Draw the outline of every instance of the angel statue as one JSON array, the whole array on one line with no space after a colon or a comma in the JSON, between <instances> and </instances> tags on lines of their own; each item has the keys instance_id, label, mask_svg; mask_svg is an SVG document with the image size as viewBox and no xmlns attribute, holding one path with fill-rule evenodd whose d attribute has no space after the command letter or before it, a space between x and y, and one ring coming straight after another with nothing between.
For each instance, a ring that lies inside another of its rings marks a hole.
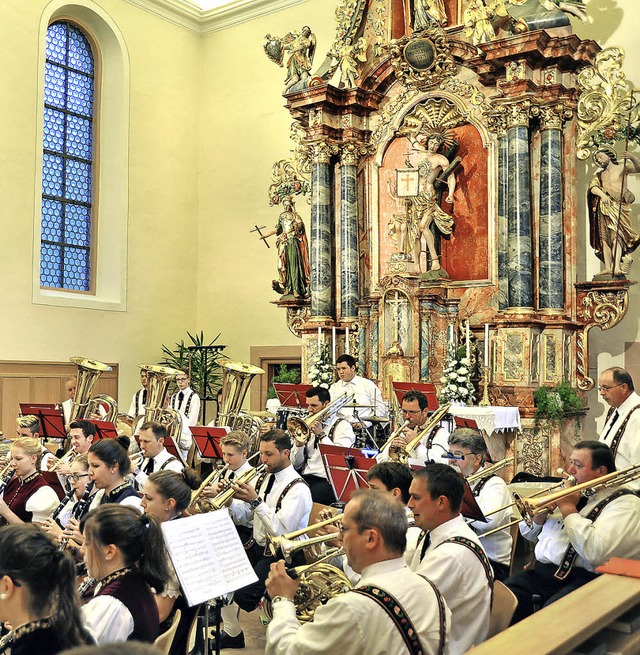
<instances>
[{"instance_id":1,"label":"angel statue","mask_svg":"<svg viewBox=\"0 0 640 655\"><path fill-rule=\"evenodd\" d=\"M297 84L305 85L309 77L316 48L316 38L309 26L303 26L300 32L290 32L280 39L269 34L266 35L267 42L264 46L265 52L270 59L282 67L285 53L290 53L286 64L287 70L284 93L286 93Z\"/></svg>"},{"instance_id":2,"label":"angel statue","mask_svg":"<svg viewBox=\"0 0 640 655\"><path fill-rule=\"evenodd\" d=\"M294 200L289 196L283 200L283 211L280 215L275 228L267 233L263 234L260 238L264 240L273 235L277 235L276 244L278 252L278 271L279 279L272 282L273 289L281 294L295 298L304 298L309 295L310 273L308 246L303 220L296 210Z\"/></svg>"},{"instance_id":3,"label":"angel statue","mask_svg":"<svg viewBox=\"0 0 640 655\"><path fill-rule=\"evenodd\" d=\"M601 147L594 154L593 158L599 169L589 183L588 198L590 225L590 243L596 254L604 263L604 268L597 277L601 279L624 278L631 263L630 255L640 244L640 235L633 230L631 223L631 207L635 200L635 196L627 187L627 175L640 173L640 160L629 152L623 152L621 157L624 161L619 164L616 152L609 147Z\"/></svg>"},{"instance_id":4,"label":"angel statue","mask_svg":"<svg viewBox=\"0 0 640 655\"><path fill-rule=\"evenodd\" d=\"M348 36L342 44L336 50L329 53L332 58L337 61L341 72L340 85L346 88L352 88L356 86L355 82L360 76L357 71L359 62L366 62L366 41L364 37L360 37L352 46L352 39Z\"/></svg>"}]
</instances>

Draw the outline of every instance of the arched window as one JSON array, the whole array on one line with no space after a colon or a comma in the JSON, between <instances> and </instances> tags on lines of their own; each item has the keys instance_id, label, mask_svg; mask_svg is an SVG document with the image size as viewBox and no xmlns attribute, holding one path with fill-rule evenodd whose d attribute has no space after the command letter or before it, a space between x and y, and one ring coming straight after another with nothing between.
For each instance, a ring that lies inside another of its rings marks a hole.
<instances>
[{"instance_id":1,"label":"arched window","mask_svg":"<svg viewBox=\"0 0 640 655\"><path fill-rule=\"evenodd\" d=\"M40 287L81 291L93 290L92 215L94 68L94 56L88 39L75 24L64 21L56 21L47 28L45 74L40 265Z\"/></svg>"}]
</instances>

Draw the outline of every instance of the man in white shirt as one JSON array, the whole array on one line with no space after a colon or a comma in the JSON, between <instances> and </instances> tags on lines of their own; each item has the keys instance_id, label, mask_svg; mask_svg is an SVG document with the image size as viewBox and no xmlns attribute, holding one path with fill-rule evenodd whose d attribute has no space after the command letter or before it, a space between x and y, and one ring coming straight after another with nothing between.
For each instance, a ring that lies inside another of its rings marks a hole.
<instances>
[{"instance_id":1,"label":"man in white shirt","mask_svg":"<svg viewBox=\"0 0 640 655\"><path fill-rule=\"evenodd\" d=\"M372 416L387 417L387 408L383 400L380 390L374 382L356 374L356 361L351 355L343 354L336 359L336 371L340 379L332 384L329 390L332 401L346 393L355 395L354 404L360 406L355 408L344 408L339 412L339 416L357 424L369 425L366 419Z\"/></svg>"},{"instance_id":2,"label":"man in white shirt","mask_svg":"<svg viewBox=\"0 0 640 655\"><path fill-rule=\"evenodd\" d=\"M145 414L145 409L147 400L149 380L148 379L147 371L141 369L140 373L141 385L143 386L134 393L132 399L128 414L137 421Z\"/></svg>"},{"instance_id":3,"label":"man in white shirt","mask_svg":"<svg viewBox=\"0 0 640 655\"><path fill-rule=\"evenodd\" d=\"M533 613L533 594L539 595L545 606L564 596L595 578L595 569L612 557L640 559L640 499L626 487L603 489L588 497L581 497L580 492L567 495L548 507L551 513L557 508L562 516L557 518L547 512L535 515L531 526L522 520L520 527L521 534L530 541L536 541L534 566L507 579L505 583L518 598L518 604L511 623L517 622ZM576 478L576 485L592 481L615 470L612 450L600 441L581 441L574 445L567 472Z\"/></svg>"},{"instance_id":4,"label":"man in white shirt","mask_svg":"<svg viewBox=\"0 0 640 655\"><path fill-rule=\"evenodd\" d=\"M391 446L405 448L407 444L416 439L419 434L424 431L429 419L428 399L421 391L413 390L404 394L401 404L402 422L409 422L398 436L375 457L379 463L390 460L389 450ZM409 457L424 462L431 460L436 461L441 461L443 455L448 456L448 431L439 425L425 433L422 439L409 453Z\"/></svg>"},{"instance_id":5,"label":"man in white shirt","mask_svg":"<svg viewBox=\"0 0 640 655\"><path fill-rule=\"evenodd\" d=\"M48 471L56 460L56 458L42 442L39 431L40 429L40 422L37 416L33 415L27 415L17 418L17 438L24 437L31 437L40 440L43 455L40 462L40 471Z\"/></svg>"},{"instance_id":6,"label":"man in white shirt","mask_svg":"<svg viewBox=\"0 0 640 655\"><path fill-rule=\"evenodd\" d=\"M166 470L181 472L185 466L177 458L170 454L164 446L164 442L167 434L165 426L157 422L147 421L141 427L139 433L139 443L143 458L139 465L134 471L134 478L135 486L138 490L142 490L150 474L157 471Z\"/></svg>"},{"instance_id":7,"label":"man in white shirt","mask_svg":"<svg viewBox=\"0 0 640 655\"><path fill-rule=\"evenodd\" d=\"M340 539L350 566L362 576L355 589L336 596L316 610L313 621L301 625L296 617L294 598L300 582L288 577L283 560L271 565L267 589L273 605L273 618L267 630L267 643L265 652L269 655L304 655L314 653L339 653L343 655L386 655L417 651L431 655L446 652L447 633L451 623L450 613L441 595L432 583L411 571L401 557L406 545L407 518L403 507L390 494L374 490L361 490L354 494L345 509ZM408 641L416 646L408 652Z\"/></svg>"},{"instance_id":8,"label":"man in white shirt","mask_svg":"<svg viewBox=\"0 0 640 655\"><path fill-rule=\"evenodd\" d=\"M185 417L187 426L194 426L198 424L199 419L201 402L198 394L190 388L190 379L185 373L181 373L176 377L176 381L178 388L178 392L170 397L169 407L180 412Z\"/></svg>"},{"instance_id":9,"label":"man in white shirt","mask_svg":"<svg viewBox=\"0 0 640 655\"><path fill-rule=\"evenodd\" d=\"M265 583L271 563L276 561L275 557L265 554L265 547L269 536L278 536L307 527L312 505L311 495L308 486L293 467L290 460L291 442L287 433L278 429L273 429L260 436L260 450L262 463L266 468L266 473L259 478L255 487L245 483L233 485L236 490L235 498L250 504L253 514L253 532L254 544L246 551L258 577L258 581L239 590L234 595L234 602L241 608L248 612L256 609L265 591ZM224 631L221 637L221 648L244 648L244 636L242 632L234 635Z\"/></svg>"},{"instance_id":10,"label":"man in white shirt","mask_svg":"<svg viewBox=\"0 0 640 655\"><path fill-rule=\"evenodd\" d=\"M602 398L610 407L600 441L606 444L614 451L615 465L618 470L640 463L640 395L635 393L633 379L624 368L614 367L604 371L600 376L598 389ZM640 490L640 478L630 483L630 487L636 490Z\"/></svg>"},{"instance_id":11,"label":"man in white shirt","mask_svg":"<svg viewBox=\"0 0 640 655\"><path fill-rule=\"evenodd\" d=\"M76 455L86 455L95 439L97 432L96 426L88 420L77 420L72 422L69 426L70 448L74 451ZM56 472L60 475L69 475L71 472L70 463L64 463L56 466ZM52 460L47 463L49 469L57 463L57 460Z\"/></svg>"},{"instance_id":12,"label":"man in white shirt","mask_svg":"<svg viewBox=\"0 0 640 655\"><path fill-rule=\"evenodd\" d=\"M487 517L487 522L475 521L468 524L479 537L491 563L495 580L503 580L508 577L509 573L512 545L512 538L508 527L483 538L482 534L500 527L509 525L512 513L512 507L506 507L513 503L511 494L504 480L495 474L477 478L469 485L478 505L485 515L501 508L506 508ZM478 475L484 469L488 453L485 441L480 431L468 428L456 428L449 437L449 449L452 454L460 459L452 460L452 464L459 469L465 479Z\"/></svg>"},{"instance_id":13,"label":"man in white shirt","mask_svg":"<svg viewBox=\"0 0 640 655\"><path fill-rule=\"evenodd\" d=\"M353 447L355 440L355 435L349 421L334 414L328 416L323 420L317 420L311 424L309 438L306 442L294 440L294 445L291 451L291 462L309 486L313 502L329 505L337 500L327 477L318 444L330 444L347 447ZM329 405L331 398L328 390L322 387L313 387L305 393L309 416L313 416L321 412Z\"/></svg>"},{"instance_id":14,"label":"man in white shirt","mask_svg":"<svg viewBox=\"0 0 640 655\"><path fill-rule=\"evenodd\" d=\"M424 468L414 472L408 506L413 512L416 525L424 531L424 536L418 541L414 550L407 549L405 559L412 570L429 578L442 594L452 614L450 645L450 655L460 655L486 639L488 633L493 581L491 566L477 536L466 524L460 513L461 504L464 493L464 484L458 473L450 465L430 463Z\"/></svg>"},{"instance_id":15,"label":"man in white shirt","mask_svg":"<svg viewBox=\"0 0 640 655\"><path fill-rule=\"evenodd\" d=\"M61 403L65 428L67 429L70 422L71 412L75 396L77 381L77 376L68 376L65 380L65 388L69 397Z\"/></svg>"}]
</instances>

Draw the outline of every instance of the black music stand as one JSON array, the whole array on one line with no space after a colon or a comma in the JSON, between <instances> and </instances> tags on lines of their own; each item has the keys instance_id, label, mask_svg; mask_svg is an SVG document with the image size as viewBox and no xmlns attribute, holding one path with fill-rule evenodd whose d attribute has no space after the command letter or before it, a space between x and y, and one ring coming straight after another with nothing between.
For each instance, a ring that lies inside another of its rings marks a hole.
<instances>
[{"instance_id":1,"label":"black music stand","mask_svg":"<svg viewBox=\"0 0 640 655\"><path fill-rule=\"evenodd\" d=\"M198 453L201 458L218 459L223 459L220 443L221 439L225 437L230 431L228 427L205 426L191 426L190 428Z\"/></svg>"},{"instance_id":2,"label":"black music stand","mask_svg":"<svg viewBox=\"0 0 640 655\"><path fill-rule=\"evenodd\" d=\"M111 422L94 419L86 419L96 427L96 435L98 440L107 439L114 439L118 437L117 430L115 424Z\"/></svg>"},{"instance_id":3,"label":"black music stand","mask_svg":"<svg viewBox=\"0 0 640 655\"><path fill-rule=\"evenodd\" d=\"M327 444L319 444L322 461L328 478L338 502L348 502L350 495L358 489L370 487L365 474L377 463L375 459L367 457L356 449Z\"/></svg>"},{"instance_id":4,"label":"black music stand","mask_svg":"<svg viewBox=\"0 0 640 655\"><path fill-rule=\"evenodd\" d=\"M22 415L33 415L37 417L40 423L39 430L40 437L44 439L60 439L64 440L66 437L66 431L64 425L64 421L61 409L56 404L41 404L19 403L20 411Z\"/></svg>"},{"instance_id":5,"label":"black music stand","mask_svg":"<svg viewBox=\"0 0 640 655\"><path fill-rule=\"evenodd\" d=\"M428 404L427 408L430 413L439 408L439 402L437 396L437 392L434 384L430 383L408 382L392 382L393 392L395 393L398 404L398 406L401 406L402 398L407 392L415 390L421 392L426 396Z\"/></svg>"}]
</instances>

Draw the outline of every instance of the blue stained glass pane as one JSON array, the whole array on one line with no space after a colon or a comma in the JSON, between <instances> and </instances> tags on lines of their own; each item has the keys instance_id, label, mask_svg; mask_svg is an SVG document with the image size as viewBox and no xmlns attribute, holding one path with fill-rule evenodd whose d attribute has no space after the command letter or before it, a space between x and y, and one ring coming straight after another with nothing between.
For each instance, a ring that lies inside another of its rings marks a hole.
<instances>
[{"instance_id":1,"label":"blue stained glass pane","mask_svg":"<svg viewBox=\"0 0 640 655\"><path fill-rule=\"evenodd\" d=\"M65 250L65 261L63 281L63 287L67 289L78 290L89 290L89 276L90 272L89 255L87 251L68 247Z\"/></svg>"},{"instance_id":2,"label":"blue stained glass pane","mask_svg":"<svg viewBox=\"0 0 640 655\"><path fill-rule=\"evenodd\" d=\"M65 105L65 86L66 70L54 64L47 62L45 65L45 103L59 108L64 109Z\"/></svg>"},{"instance_id":3,"label":"blue stained glass pane","mask_svg":"<svg viewBox=\"0 0 640 655\"><path fill-rule=\"evenodd\" d=\"M44 114L44 148L50 150L62 153L64 148L64 116L63 112L45 107Z\"/></svg>"},{"instance_id":4,"label":"blue stained glass pane","mask_svg":"<svg viewBox=\"0 0 640 655\"><path fill-rule=\"evenodd\" d=\"M92 154L92 126L90 120L69 115L67 125L67 131L66 148L67 154L89 160L91 160Z\"/></svg>"},{"instance_id":5,"label":"blue stained glass pane","mask_svg":"<svg viewBox=\"0 0 640 655\"><path fill-rule=\"evenodd\" d=\"M66 38L67 30L64 24L57 23L49 26L47 33L46 48L46 58L61 64L66 65Z\"/></svg>"},{"instance_id":6,"label":"blue stained glass pane","mask_svg":"<svg viewBox=\"0 0 640 655\"><path fill-rule=\"evenodd\" d=\"M62 251L61 247L47 244L41 244L41 251L40 282L41 286L60 288L62 280L61 275Z\"/></svg>"},{"instance_id":7,"label":"blue stained glass pane","mask_svg":"<svg viewBox=\"0 0 640 655\"><path fill-rule=\"evenodd\" d=\"M41 240L60 242L62 241L62 219L63 211L61 202L43 198L42 209Z\"/></svg>"},{"instance_id":8,"label":"blue stained glass pane","mask_svg":"<svg viewBox=\"0 0 640 655\"><path fill-rule=\"evenodd\" d=\"M71 204L67 204L65 215L65 243L78 246L83 246L88 247L90 244L90 209L86 207Z\"/></svg>"},{"instance_id":9,"label":"blue stained glass pane","mask_svg":"<svg viewBox=\"0 0 640 655\"><path fill-rule=\"evenodd\" d=\"M43 194L53 196L62 196L63 166L63 161L61 157L44 153L43 160Z\"/></svg>"},{"instance_id":10,"label":"blue stained glass pane","mask_svg":"<svg viewBox=\"0 0 640 655\"><path fill-rule=\"evenodd\" d=\"M84 35L74 26L69 26L69 58L68 65L73 68L83 71L93 75L93 58L89 44Z\"/></svg>"},{"instance_id":11,"label":"blue stained glass pane","mask_svg":"<svg viewBox=\"0 0 640 655\"><path fill-rule=\"evenodd\" d=\"M66 164L65 191L65 197L70 200L74 200L89 203L91 200L91 165L71 160L67 160Z\"/></svg>"},{"instance_id":12,"label":"blue stained glass pane","mask_svg":"<svg viewBox=\"0 0 640 655\"><path fill-rule=\"evenodd\" d=\"M92 116L93 90L93 80L84 75L70 71L68 73L68 86L67 107L68 111L76 112L85 116Z\"/></svg>"}]
</instances>

